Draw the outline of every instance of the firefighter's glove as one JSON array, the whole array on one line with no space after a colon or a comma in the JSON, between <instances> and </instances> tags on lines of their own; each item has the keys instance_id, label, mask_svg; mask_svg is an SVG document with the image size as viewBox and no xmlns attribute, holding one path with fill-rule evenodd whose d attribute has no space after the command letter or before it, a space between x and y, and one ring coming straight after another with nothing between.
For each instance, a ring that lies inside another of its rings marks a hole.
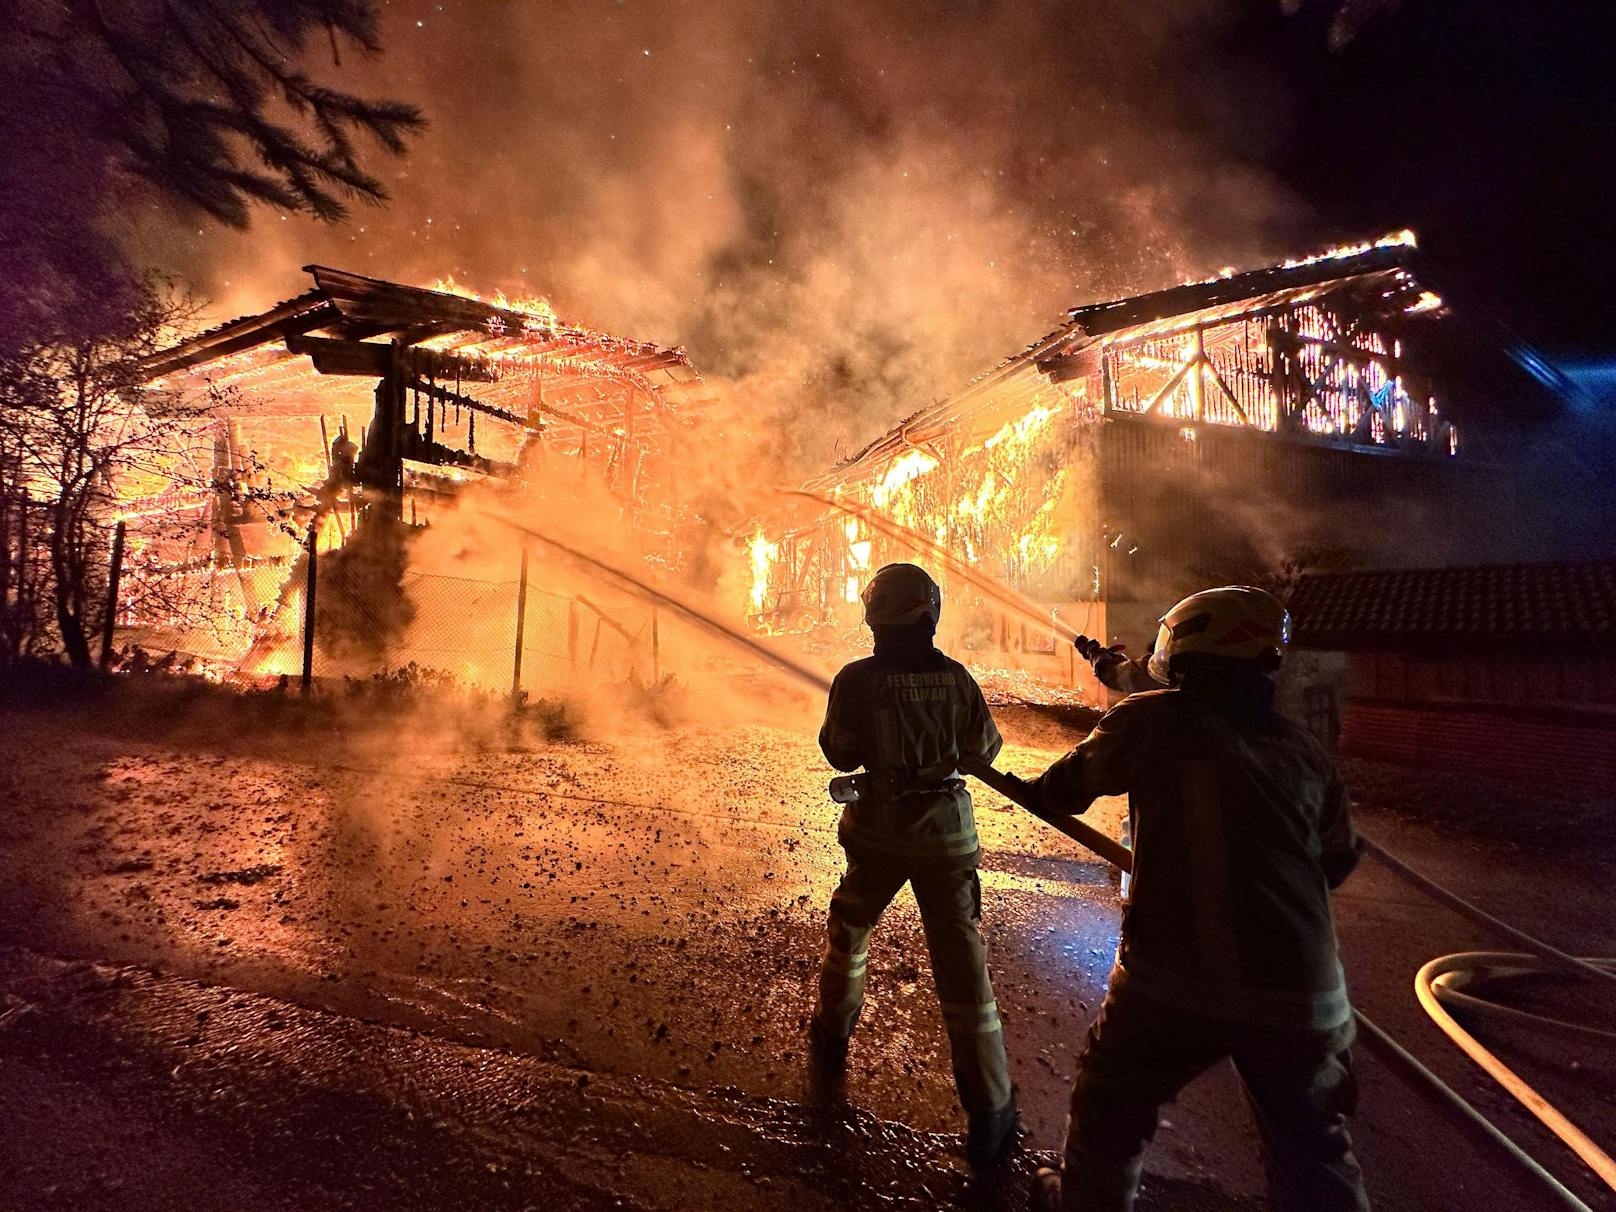
<instances>
[{"instance_id":1,"label":"firefighter's glove","mask_svg":"<svg viewBox=\"0 0 1616 1212\"><path fill-rule=\"evenodd\" d=\"M1100 641L1080 634L1073 642L1079 654L1091 663L1097 678L1102 684L1114 690L1125 690L1117 676L1120 666L1128 660L1125 654L1125 646L1120 644L1107 647Z\"/></svg>"},{"instance_id":2,"label":"firefighter's glove","mask_svg":"<svg viewBox=\"0 0 1616 1212\"><path fill-rule=\"evenodd\" d=\"M1039 818L1047 819L1056 811L1051 803L1046 782L1042 776L1031 780L1026 780L1011 774L1005 776L1016 783L1021 794L1017 801Z\"/></svg>"}]
</instances>

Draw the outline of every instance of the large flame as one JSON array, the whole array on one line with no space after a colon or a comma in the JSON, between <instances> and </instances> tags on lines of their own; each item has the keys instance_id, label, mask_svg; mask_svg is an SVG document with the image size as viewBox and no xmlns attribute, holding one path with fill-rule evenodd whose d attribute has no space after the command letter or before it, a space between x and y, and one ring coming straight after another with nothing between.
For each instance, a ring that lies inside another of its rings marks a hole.
<instances>
[{"instance_id":1,"label":"large flame","mask_svg":"<svg viewBox=\"0 0 1616 1212\"><path fill-rule=\"evenodd\" d=\"M558 323L558 316L548 300L539 295L526 295L510 296L503 291L496 291L490 295L485 295L463 285L450 276L444 276L435 280L428 289L478 301L503 310L520 312L537 317L549 323Z\"/></svg>"},{"instance_id":2,"label":"large flame","mask_svg":"<svg viewBox=\"0 0 1616 1212\"><path fill-rule=\"evenodd\" d=\"M757 615L763 611L768 595L771 571L779 555L779 543L769 541L760 530L753 537L749 544L751 574L750 603L752 612Z\"/></svg>"}]
</instances>

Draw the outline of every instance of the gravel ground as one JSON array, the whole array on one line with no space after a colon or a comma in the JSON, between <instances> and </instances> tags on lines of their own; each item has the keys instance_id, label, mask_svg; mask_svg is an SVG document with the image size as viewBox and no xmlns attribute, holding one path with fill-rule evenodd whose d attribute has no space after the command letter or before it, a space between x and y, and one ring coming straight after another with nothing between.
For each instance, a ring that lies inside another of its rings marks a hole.
<instances>
[{"instance_id":1,"label":"gravel ground","mask_svg":"<svg viewBox=\"0 0 1616 1212\"><path fill-rule=\"evenodd\" d=\"M1023 1172L973 1184L957 1154L958 1112L917 916L905 893L875 938L870 993L843 1108L818 1107L802 1079L802 1042L824 910L840 866L824 766L804 725L573 730L554 712L519 726L445 704L319 707L208 694L83 700L0 714L0 941L6 1003L0 1009L1 1168L14 1207L218 1207L525 1207L1019 1206ZM1025 814L983 791L984 905L995 978L1033 1150L1057 1145L1073 1061L1102 990L1116 934L1117 894L1108 871ZM1471 928L1367 864L1337 900L1356 1000L1599 1207L1612 1207L1555 1142L1467 1065L1413 1004L1411 973L1430 955L1484 944ZM1465 896L1575 951L1614 955L1602 857L1557 854L1404 816L1366 810L1364 828ZM1358 1139L1378 1208L1539 1208L1541 1197L1365 1056ZM1261 1207L1255 1137L1230 1072L1215 1070L1168 1110L1148 1161L1147 1207ZM1508 1056L1600 1140L1616 1138L1612 1060L1534 1043ZM1034 773L1081 732L1082 714L1002 708L1007 769ZM1107 801L1092 814L1115 834L1123 804Z\"/></svg>"}]
</instances>

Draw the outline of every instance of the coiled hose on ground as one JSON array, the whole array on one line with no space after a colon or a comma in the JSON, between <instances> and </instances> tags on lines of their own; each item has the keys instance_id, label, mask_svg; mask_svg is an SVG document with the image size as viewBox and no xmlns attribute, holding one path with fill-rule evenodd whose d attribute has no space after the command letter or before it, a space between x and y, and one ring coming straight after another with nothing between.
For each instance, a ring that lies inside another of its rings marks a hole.
<instances>
[{"instance_id":1,"label":"coiled hose on ground","mask_svg":"<svg viewBox=\"0 0 1616 1212\"><path fill-rule=\"evenodd\" d=\"M1482 976L1568 974L1616 986L1616 958L1572 956L1521 931L1469 903L1412 868L1368 838L1363 839L1368 852L1401 879L1484 928L1511 940L1525 950L1460 952L1433 958L1417 971L1413 985L1421 1005L1442 1031L1464 1052L1568 1146L1610 1188L1616 1192L1616 1161L1578 1128L1565 1115L1482 1044L1449 1013L1448 1006L1458 1007L1508 1023L1616 1044L1616 1032L1524 1011L1470 995L1461 989L1466 980ZM1568 1206L1587 1206L1556 1183Z\"/></svg>"},{"instance_id":2,"label":"coiled hose on ground","mask_svg":"<svg viewBox=\"0 0 1616 1212\"><path fill-rule=\"evenodd\" d=\"M1461 989L1468 977L1525 974L1570 974L1616 985L1616 959L1574 957L1501 921L1414 870L1369 838L1363 839L1367 852L1405 882L1482 927L1511 940L1524 950L1460 952L1431 959L1415 976L1415 993L1423 1008L1450 1039L1563 1141L1603 1181L1616 1192L1616 1162L1563 1114L1461 1026L1446 1007L1454 1006L1508 1022L1616 1044L1616 1033L1531 1013L1472 996ZM1587 1205L1462 1097L1360 1011L1354 1012L1366 1043L1415 1082L1418 1088L1482 1140L1501 1149L1549 1191L1562 1207L1591 1212ZM972 764L966 771L1123 871L1131 870L1131 852L1114 840L1074 817L1045 815L1028 800L1025 782L989 767Z\"/></svg>"}]
</instances>

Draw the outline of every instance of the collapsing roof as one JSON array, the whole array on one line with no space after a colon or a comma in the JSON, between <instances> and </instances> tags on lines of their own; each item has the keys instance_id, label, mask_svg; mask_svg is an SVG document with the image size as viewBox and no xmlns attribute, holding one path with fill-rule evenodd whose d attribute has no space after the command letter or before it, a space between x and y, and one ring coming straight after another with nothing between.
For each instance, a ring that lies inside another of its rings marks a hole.
<instances>
[{"instance_id":1,"label":"collapsing roof","mask_svg":"<svg viewBox=\"0 0 1616 1212\"><path fill-rule=\"evenodd\" d=\"M624 338L558 320L546 304L495 299L491 302L446 290L406 286L319 265L307 266L316 288L259 314L234 319L151 357L145 367L153 379L187 373L250 392L254 411L287 414L303 410L326 411L345 386L355 408L366 405L371 386L351 380L318 380L315 371L350 371L355 342L374 347L376 357L393 342L413 350L417 366L433 362L424 352L439 354L438 377L454 381L471 364L479 381L475 400L459 401L496 419L545 430L553 439L587 443L590 432L618 438L689 425L688 414L700 405L700 379L683 350Z\"/></svg>"},{"instance_id":2,"label":"collapsing roof","mask_svg":"<svg viewBox=\"0 0 1616 1212\"><path fill-rule=\"evenodd\" d=\"M1356 383L1367 360L1378 362L1380 379L1395 379L1397 395L1403 396L1401 347L1382 346L1319 312L1334 307L1392 331L1420 334L1422 367L1467 372L1495 391L1501 368L1528 416L1548 415L1573 390L1568 382L1502 326L1469 311L1464 325L1447 324L1451 314L1415 248L1412 233L1399 232L1377 241L1248 272L1233 273L1137 296L1070 309L1065 323L970 382L963 390L916 412L809 484L819 490L879 475L891 459L950 435L968 440L993 431L1017 407L1023 408L1041 392L1108 371L1104 355L1122 347L1148 348L1158 363L1203 331L1313 310L1292 333L1302 333L1319 359L1302 373L1321 376L1289 402L1299 413L1336 363L1358 363L1351 373ZM1283 431L1284 417L1250 417L1252 400L1232 388L1204 347L1186 352L1179 371L1203 366L1212 386L1205 389L1223 415L1199 415L1195 418ZM1351 438L1351 430L1307 423L1297 426L1324 440ZM1152 412L1161 396L1118 409L1110 396L1101 405L1104 411ZM1356 440L1386 441L1379 422L1372 436L1367 425ZM1421 424L1418 439L1433 441L1437 426ZM1176 378L1161 385L1164 396L1177 390Z\"/></svg>"}]
</instances>

